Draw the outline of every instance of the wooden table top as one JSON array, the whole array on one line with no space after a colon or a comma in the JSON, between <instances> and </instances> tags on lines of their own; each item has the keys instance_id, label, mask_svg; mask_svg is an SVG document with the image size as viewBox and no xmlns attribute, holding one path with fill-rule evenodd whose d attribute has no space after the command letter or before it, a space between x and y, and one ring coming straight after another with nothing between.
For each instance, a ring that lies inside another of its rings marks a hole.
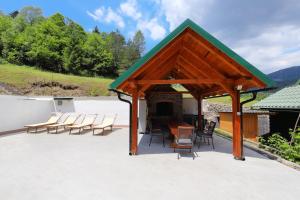
<instances>
[{"instance_id":1,"label":"wooden table top","mask_svg":"<svg viewBox=\"0 0 300 200\"><path fill-rule=\"evenodd\" d=\"M178 126L191 127L195 127L185 122L177 122L173 121L169 123L168 126L170 130L170 133L175 136L179 135L178 134Z\"/></svg>"}]
</instances>

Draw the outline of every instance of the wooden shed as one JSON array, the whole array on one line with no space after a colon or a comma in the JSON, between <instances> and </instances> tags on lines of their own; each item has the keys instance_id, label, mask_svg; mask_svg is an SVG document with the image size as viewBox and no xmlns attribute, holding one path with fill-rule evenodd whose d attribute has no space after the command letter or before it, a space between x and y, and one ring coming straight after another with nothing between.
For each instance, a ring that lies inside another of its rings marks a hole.
<instances>
[{"instance_id":1,"label":"wooden shed","mask_svg":"<svg viewBox=\"0 0 300 200\"><path fill-rule=\"evenodd\" d=\"M244 138L247 139L254 141L257 141L257 137L264 134L269 133L270 128L269 123L269 114L268 112L252 111L248 111L243 113L243 124L242 133ZM232 112L220 112L219 115L220 115L220 119L219 123L220 125L220 129L225 131L232 135L233 130L232 119Z\"/></svg>"}]
</instances>

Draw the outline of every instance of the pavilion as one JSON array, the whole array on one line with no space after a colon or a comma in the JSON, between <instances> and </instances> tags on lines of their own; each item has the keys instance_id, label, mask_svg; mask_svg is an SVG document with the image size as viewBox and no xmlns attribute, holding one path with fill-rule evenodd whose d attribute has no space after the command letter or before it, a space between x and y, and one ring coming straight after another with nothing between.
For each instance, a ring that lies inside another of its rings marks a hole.
<instances>
[{"instance_id":1,"label":"pavilion","mask_svg":"<svg viewBox=\"0 0 300 200\"><path fill-rule=\"evenodd\" d=\"M155 88L162 85L167 85L180 84L187 90L180 93L190 93L198 102L198 124L201 124L201 100L207 97L222 95L226 94L231 96L232 100L233 138L233 154L236 159L243 159L243 147L241 129L240 94L241 91L250 91L272 87L274 83L267 76L200 27L188 18L157 45L140 59L119 77L110 85L110 89L118 93L120 98L121 93L129 94L132 98L131 107L131 131L130 154L134 155L138 153L138 100L144 97L147 101L147 95L151 92L155 91Z\"/></svg>"}]
</instances>

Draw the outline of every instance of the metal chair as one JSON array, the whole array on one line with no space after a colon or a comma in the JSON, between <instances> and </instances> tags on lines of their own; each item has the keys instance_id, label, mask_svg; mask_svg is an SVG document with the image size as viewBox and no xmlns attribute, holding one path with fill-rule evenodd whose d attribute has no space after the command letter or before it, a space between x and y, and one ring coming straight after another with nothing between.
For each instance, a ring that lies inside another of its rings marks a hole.
<instances>
[{"instance_id":1,"label":"metal chair","mask_svg":"<svg viewBox=\"0 0 300 200\"><path fill-rule=\"evenodd\" d=\"M160 128L162 127L157 127L155 126L154 128L153 123L153 121L151 120L147 120L147 123L149 131L150 136L149 147L151 146L152 141L153 137L162 137L163 147L165 147L165 132Z\"/></svg>"},{"instance_id":2,"label":"metal chair","mask_svg":"<svg viewBox=\"0 0 300 200\"><path fill-rule=\"evenodd\" d=\"M206 138L208 142L208 146L210 144L209 141L211 138L213 150L214 148L215 150L214 145L213 138L213 134L216 124L216 122L212 121L211 121L208 126L205 126L204 130L197 133L196 135L195 142L197 139L197 137L200 137L200 141L198 145L198 148L200 148L200 142L202 141L202 137L205 143Z\"/></svg>"},{"instance_id":3,"label":"metal chair","mask_svg":"<svg viewBox=\"0 0 300 200\"><path fill-rule=\"evenodd\" d=\"M175 149L189 149L189 153L191 153L194 160L194 153L192 152L193 144L194 127L178 126L178 134L175 140L174 151L175 153ZM178 160L179 158L179 152L178 154Z\"/></svg>"}]
</instances>

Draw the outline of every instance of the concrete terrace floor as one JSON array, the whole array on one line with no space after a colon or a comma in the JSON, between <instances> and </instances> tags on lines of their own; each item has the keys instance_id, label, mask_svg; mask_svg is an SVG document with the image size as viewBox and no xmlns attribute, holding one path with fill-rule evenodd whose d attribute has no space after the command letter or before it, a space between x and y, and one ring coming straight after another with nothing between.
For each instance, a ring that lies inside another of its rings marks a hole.
<instances>
[{"instance_id":1,"label":"concrete terrace floor","mask_svg":"<svg viewBox=\"0 0 300 200\"><path fill-rule=\"evenodd\" d=\"M215 136L216 151L211 150L211 146L203 145L199 148L194 148L198 155L194 160L189 156L183 156L179 161L171 148L163 148L159 140L155 140L150 148L148 147L149 135L140 135L140 156L128 156L128 129L117 129L105 136L94 136L89 132L83 135L69 135L65 133L54 135L44 133L36 134L19 134L0 137L0 199L7 200L13 200L17 199L28 200L38 199L43 200L69 200L86 199L91 200L122 199L163 199L209 199L216 200L220 199L237 200L255 199L290 200L300 199L300 173L293 169L266 158L249 149L245 149L246 161L237 161L232 158L231 151L231 141Z\"/></svg>"}]
</instances>

